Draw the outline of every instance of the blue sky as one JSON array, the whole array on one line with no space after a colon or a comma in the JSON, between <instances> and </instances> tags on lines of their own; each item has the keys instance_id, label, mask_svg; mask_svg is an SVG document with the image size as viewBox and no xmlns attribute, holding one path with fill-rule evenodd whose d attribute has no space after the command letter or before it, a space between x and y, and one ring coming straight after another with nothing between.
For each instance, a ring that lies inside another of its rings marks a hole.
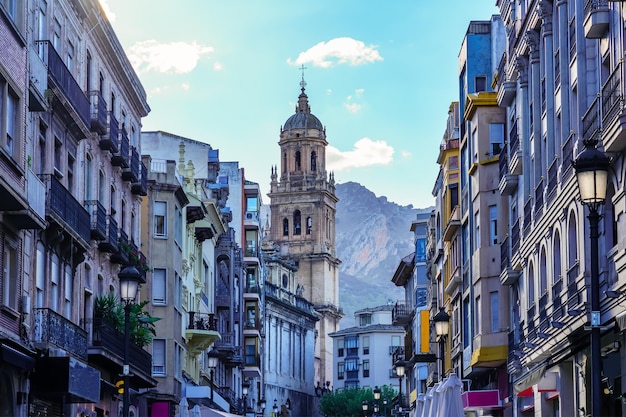
<instances>
[{"instance_id":1,"label":"blue sky","mask_svg":"<svg viewBox=\"0 0 626 417\"><path fill-rule=\"evenodd\" d=\"M451 0L444 2L421 0L321 0L293 2L274 0L186 0L176 2L159 0L100 0L124 48L146 89L151 112L143 121L143 130L160 130L208 143L219 150L221 161L238 161L248 179L259 183L266 203L272 165L278 165L280 154L278 144L280 127L295 110L303 64L307 93L312 111L326 127L328 143L327 169L334 171L337 183L354 181L398 204L423 208L433 204L432 190L438 168L436 161L450 103L458 100L458 53L470 20L487 20L496 13L495 0Z\"/></svg>"}]
</instances>

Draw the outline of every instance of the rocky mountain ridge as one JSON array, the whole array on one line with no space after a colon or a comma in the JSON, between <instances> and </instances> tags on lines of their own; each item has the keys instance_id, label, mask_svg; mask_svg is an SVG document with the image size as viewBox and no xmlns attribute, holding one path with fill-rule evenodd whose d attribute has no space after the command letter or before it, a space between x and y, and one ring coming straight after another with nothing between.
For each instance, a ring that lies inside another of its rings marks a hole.
<instances>
[{"instance_id":1,"label":"rocky mountain ridge","mask_svg":"<svg viewBox=\"0 0 626 417\"><path fill-rule=\"evenodd\" d=\"M339 199L336 216L336 235L337 255L341 261L339 272L339 300L345 314L341 322L341 328L354 327L354 312L365 307L372 307L388 303L393 303L404 298L403 289L394 286L391 279L401 259L414 251L413 233L409 229L419 212L430 212L432 208L419 209L412 206L402 206L390 201L384 196L377 196L365 187L355 182L336 184L336 193Z\"/></svg>"}]
</instances>

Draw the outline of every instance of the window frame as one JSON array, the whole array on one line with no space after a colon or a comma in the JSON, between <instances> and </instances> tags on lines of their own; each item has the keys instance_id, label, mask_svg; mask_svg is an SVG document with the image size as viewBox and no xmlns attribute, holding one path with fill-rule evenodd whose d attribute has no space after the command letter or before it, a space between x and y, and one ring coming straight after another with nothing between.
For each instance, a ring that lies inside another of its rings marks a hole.
<instances>
[{"instance_id":1,"label":"window frame","mask_svg":"<svg viewBox=\"0 0 626 417\"><path fill-rule=\"evenodd\" d=\"M154 220L153 233L154 238L167 238L167 218L168 206L167 201L162 201L158 200L154 202L153 222ZM164 212L162 214L161 211L157 212L157 207L164 208Z\"/></svg>"},{"instance_id":2,"label":"window frame","mask_svg":"<svg viewBox=\"0 0 626 417\"><path fill-rule=\"evenodd\" d=\"M152 342L152 376L163 377L167 376L167 339L159 338L154 338ZM155 352L155 347L162 347L162 356L156 355L161 352ZM161 367L163 370L155 371L155 367ZM162 364L156 363L158 359L161 359Z\"/></svg>"}]
</instances>

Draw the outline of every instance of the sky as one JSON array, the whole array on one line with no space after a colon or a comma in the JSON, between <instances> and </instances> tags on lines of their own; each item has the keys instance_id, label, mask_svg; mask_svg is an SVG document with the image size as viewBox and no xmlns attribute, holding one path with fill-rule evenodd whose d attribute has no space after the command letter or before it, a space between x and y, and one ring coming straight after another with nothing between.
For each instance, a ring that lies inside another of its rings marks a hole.
<instances>
[{"instance_id":1,"label":"sky","mask_svg":"<svg viewBox=\"0 0 626 417\"><path fill-rule=\"evenodd\" d=\"M353 181L399 205L426 208L435 204L432 192L438 171L436 160L443 135L450 103L458 100L458 54L470 20L488 20L498 12L494 0L451 0L444 2L421 0L322 0L291 2L283 0L99 0L147 93L151 112L142 122L144 131L159 130L207 143L219 151L220 161L237 161L245 171L246 179L259 183L266 205L272 167L280 164L279 134L281 126L294 113L303 74L312 112L327 129L327 170L334 172L336 183Z\"/></svg>"}]
</instances>

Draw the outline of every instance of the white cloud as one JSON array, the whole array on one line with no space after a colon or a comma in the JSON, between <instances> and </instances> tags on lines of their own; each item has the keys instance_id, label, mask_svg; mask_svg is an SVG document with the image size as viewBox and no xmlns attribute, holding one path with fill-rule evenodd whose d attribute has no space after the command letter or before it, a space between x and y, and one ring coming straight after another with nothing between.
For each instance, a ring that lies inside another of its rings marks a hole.
<instances>
[{"instance_id":1,"label":"white cloud","mask_svg":"<svg viewBox=\"0 0 626 417\"><path fill-rule=\"evenodd\" d=\"M412 153L411 152L406 150L402 150L401 152L401 156L406 159L411 157L412 155Z\"/></svg>"},{"instance_id":2,"label":"white cloud","mask_svg":"<svg viewBox=\"0 0 626 417\"><path fill-rule=\"evenodd\" d=\"M107 18L111 23L115 22L116 18L115 14L111 11L110 7L108 4L107 0L99 0L99 2Z\"/></svg>"},{"instance_id":3,"label":"white cloud","mask_svg":"<svg viewBox=\"0 0 626 417\"><path fill-rule=\"evenodd\" d=\"M188 91L190 88L190 84L188 83L182 83L181 86L182 89L186 91Z\"/></svg>"},{"instance_id":4,"label":"white cloud","mask_svg":"<svg viewBox=\"0 0 626 417\"><path fill-rule=\"evenodd\" d=\"M326 89L326 95L331 95L332 93L332 89Z\"/></svg>"},{"instance_id":5,"label":"white cloud","mask_svg":"<svg viewBox=\"0 0 626 417\"><path fill-rule=\"evenodd\" d=\"M363 88L358 88L360 89L356 89L355 92L357 96L361 96L364 93L365 89Z\"/></svg>"},{"instance_id":6,"label":"white cloud","mask_svg":"<svg viewBox=\"0 0 626 417\"><path fill-rule=\"evenodd\" d=\"M223 70L223 64L219 62L215 62L213 65L214 72L215 71L219 71Z\"/></svg>"},{"instance_id":7,"label":"white cloud","mask_svg":"<svg viewBox=\"0 0 626 417\"><path fill-rule=\"evenodd\" d=\"M144 73L152 70L157 72L168 73L189 73L195 68L200 58L204 55L214 51L214 48L198 44L194 41L190 43L184 42L180 42L160 43L155 40L147 40L135 44L128 49L128 54L132 65L138 73Z\"/></svg>"},{"instance_id":8,"label":"white cloud","mask_svg":"<svg viewBox=\"0 0 626 417\"><path fill-rule=\"evenodd\" d=\"M343 152L332 146L328 146L326 152L328 170L339 171L346 170L352 168L358 168L379 165L390 165L393 161L394 149L383 140L375 141L369 138L365 137L355 143L353 150L349 151Z\"/></svg>"},{"instance_id":9,"label":"white cloud","mask_svg":"<svg viewBox=\"0 0 626 417\"><path fill-rule=\"evenodd\" d=\"M344 102L344 107L350 112L354 114L355 114L361 110L361 105L357 103L352 103L348 100L345 104Z\"/></svg>"},{"instance_id":10,"label":"white cloud","mask_svg":"<svg viewBox=\"0 0 626 417\"><path fill-rule=\"evenodd\" d=\"M297 59L293 62L290 57L287 61L290 64L295 66L310 63L318 67L327 68L332 67L334 63L341 64L347 64L355 66L384 60L383 59L374 45L366 46L364 42L347 37L339 37L326 42L321 42L305 51L300 53Z\"/></svg>"}]
</instances>

